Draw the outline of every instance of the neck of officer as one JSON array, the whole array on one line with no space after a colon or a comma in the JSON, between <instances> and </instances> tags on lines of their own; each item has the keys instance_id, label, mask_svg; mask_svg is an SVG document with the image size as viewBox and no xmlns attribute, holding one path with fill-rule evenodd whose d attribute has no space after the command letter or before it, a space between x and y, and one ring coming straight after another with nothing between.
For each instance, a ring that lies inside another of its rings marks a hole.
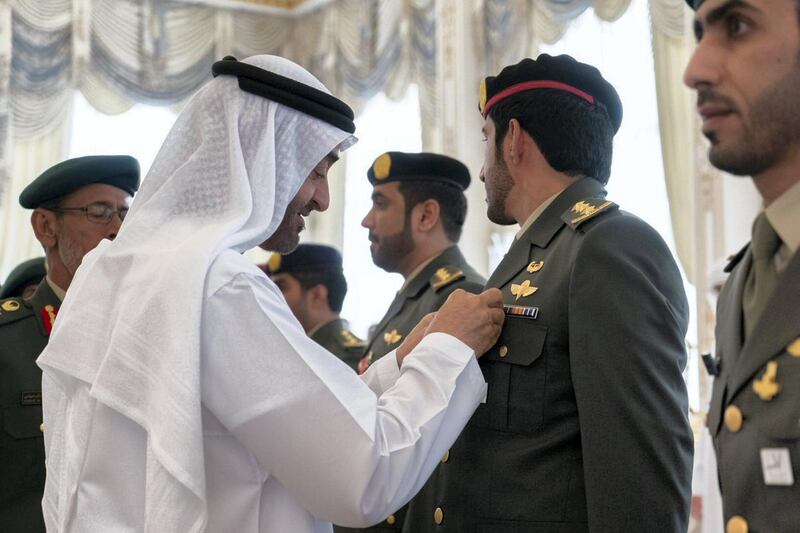
<instances>
[{"instance_id":1,"label":"neck of officer","mask_svg":"<svg viewBox=\"0 0 800 533\"><path fill-rule=\"evenodd\" d=\"M339 315L328 308L329 309L324 309L316 310L309 315L307 324L303 324L306 335L311 336L315 333L322 327L335 319L339 318Z\"/></svg>"},{"instance_id":2,"label":"neck of officer","mask_svg":"<svg viewBox=\"0 0 800 533\"><path fill-rule=\"evenodd\" d=\"M762 172L753 176L753 180L756 187L763 199L765 206L768 205L778 198L800 180L800 149L793 144L783 160Z\"/></svg>"},{"instance_id":3,"label":"neck of officer","mask_svg":"<svg viewBox=\"0 0 800 533\"><path fill-rule=\"evenodd\" d=\"M546 164L527 169L518 176L514 176L514 185L507 199L507 211L518 224L523 225L534 212L546 201L552 197L559 194L573 183L581 178L568 175L554 170Z\"/></svg>"},{"instance_id":4,"label":"neck of officer","mask_svg":"<svg viewBox=\"0 0 800 533\"><path fill-rule=\"evenodd\" d=\"M47 250L46 254L47 262L47 276L50 281L64 291L67 291L73 278L73 274L69 271L60 258L56 250Z\"/></svg>"},{"instance_id":5,"label":"neck of officer","mask_svg":"<svg viewBox=\"0 0 800 533\"><path fill-rule=\"evenodd\" d=\"M415 243L413 251L407 255L399 266L397 272L402 275L407 282L421 267L440 255L446 250L455 244L446 237L443 228L437 226L436 230L415 238Z\"/></svg>"}]
</instances>

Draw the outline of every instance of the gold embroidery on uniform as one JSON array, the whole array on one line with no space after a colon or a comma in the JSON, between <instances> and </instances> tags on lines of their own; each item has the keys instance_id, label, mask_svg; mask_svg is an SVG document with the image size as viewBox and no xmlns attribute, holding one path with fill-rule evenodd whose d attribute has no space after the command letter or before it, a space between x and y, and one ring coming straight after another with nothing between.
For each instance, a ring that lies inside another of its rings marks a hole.
<instances>
[{"instance_id":1,"label":"gold embroidery on uniform","mask_svg":"<svg viewBox=\"0 0 800 533\"><path fill-rule=\"evenodd\" d=\"M395 329L390 332L384 333L384 340L386 344L391 345L396 343L400 341L403 336Z\"/></svg>"},{"instance_id":2,"label":"gold embroidery on uniform","mask_svg":"<svg viewBox=\"0 0 800 533\"><path fill-rule=\"evenodd\" d=\"M755 380L753 384L753 389L762 401L771 401L780 391L780 384L776 381L778 366L777 362L772 361L767 364L766 371L760 380Z\"/></svg>"},{"instance_id":3,"label":"gold embroidery on uniform","mask_svg":"<svg viewBox=\"0 0 800 533\"><path fill-rule=\"evenodd\" d=\"M579 215L581 215L571 221L573 225L586 219L589 218L598 212L610 206L614 202L607 201L597 207L584 201L580 201L573 206L572 211Z\"/></svg>"},{"instance_id":4,"label":"gold embroidery on uniform","mask_svg":"<svg viewBox=\"0 0 800 533\"><path fill-rule=\"evenodd\" d=\"M787 348L787 352L791 355L795 357L800 357L800 337L797 338L797 339L790 344L789 344Z\"/></svg>"},{"instance_id":5,"label":"gold embroidery on uniform","mask_svg":"<svg viewBox=\"0 0 800 533\"><path fill-rule=\"evenodd\" d=\"M17 311L20 307L20 303L15 300L9 300L4 302L3 302L1 307L4 311L11 312Z\"/></svg>"},{"instance_id":6,"label":"gold embroidery on uniform","mask_svg":"<svg viewBox=\"0 0 800 533\"><path fill-rule=\"evenodd\" d=\"M512 295L516 296L516 301L521 298L529 296L533 294L538 291L538 287L532 286L530 280L526 280L521 284L512 284L510 291Z\"/></svg>"},{"instance_id":7,"label":"gold embroidery on uniform","mask_svg":"<svg viewBox=\"0 0 800 533\"><path fill-rule=\"evenodd\" d=\"M56 319L56 315L54 311L54 307L53 306L49 304L44 306L44 309L47 313L49 317L51 326L53 325Z\"/></svg>"},{"instance_id":8,"label":"gold embroidery on uniform","mask_svg":"<svg viewBox=\"0 0 800 533\"><path fill-rule=\"evenodd\" d=\"M448 271L446 267L441 267L434 274L437 279L437 281L432 284L433 288L438 288L448 284L453 280L464 274L461 270L452 273Z\"/></svg>"}]
</instances>

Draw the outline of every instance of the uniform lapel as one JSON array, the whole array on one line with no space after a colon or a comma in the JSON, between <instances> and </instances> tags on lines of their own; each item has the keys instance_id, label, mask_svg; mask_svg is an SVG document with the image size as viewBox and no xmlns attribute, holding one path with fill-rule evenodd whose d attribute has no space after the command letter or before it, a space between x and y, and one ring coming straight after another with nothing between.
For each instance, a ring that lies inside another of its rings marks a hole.
<instances>
[{"instance_id":1,"label":"uniform lapel","mask_svg":"<svg viewBox=\"0 0 800 533\"><path fill-rule=\"evenodd\" d=\"M774 293L755 326L751 335L745 341L733 375L731 393L735 394L761 368L778 353L784 350L789 343L796 338L800 332L800 325L794 318L798 317L796 311L800 296L800 253L795 252L794 256L787 268L782 274Z\"/></svg>"},{"instance_id":2,"label":"uniform lapel","mask_svg":"<svg viewBox=\"0 0 800 533\"><path fill-rule=\"evenodd\" d=\"M30 299L30 304L32 307L43 336L49 337L56 316L61 303L59 299L52 290L46 279L43 279Z\"/></svg>"},{"instance_id":3,"label":"uniform lapel","mask_svg":"<svg viewBox=\"0 0 800 533\"><path fill-rule=\"evenodd\" d=\"M561 217L562 213L579 201L591 197L605 196L605 191L602 185L596 180L589 178L583 178L570 185L548 206L540 216L520 238L514 242L506 255L492 274L487 283L486 287L503 287L523 269L528 265L532 245L542 249L546 248L554 236L565 224Z\"/></svg>"},{"instance_id":4,"label":"uniform lapel","mask_svg":"<svg viewBox=\"0 0 800 533\"><path fill-rule=\"evenodd\" d=\"M718 305L718 314L717 321L719 325L717 336L719 347L720 355L724 360L723 364L733 369L742 349L743 333L742 296L747 277L752 263L752 254L748 249L738 266L733 272L725 288L720 295L720 301Z\"/></svg>"}]
</instances>

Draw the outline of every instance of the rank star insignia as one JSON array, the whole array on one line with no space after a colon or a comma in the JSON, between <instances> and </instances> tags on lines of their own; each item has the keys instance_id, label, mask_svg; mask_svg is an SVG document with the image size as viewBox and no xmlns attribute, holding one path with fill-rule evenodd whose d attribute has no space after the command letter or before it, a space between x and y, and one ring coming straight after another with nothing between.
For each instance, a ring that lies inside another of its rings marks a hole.
<instances>
[{"instance_id":1,"label":"rank star insignia","mask_svg":"<svg viewBox=\"0 0 800 533\"><path fill-rule=\"evenodd\" d=\"M613 202L607 201L598 206L593 205L585 201L579 201L573 206L572 211L579 216L571 221L572 225L592 216L596 213L606 208L612 204Z\"/></svg>"},{"instance_id":2,"label":"rank star insignia","mask_svg":"<svg viewBox=\"0 0 800 533\"><path fill-rule=\"evenodd\" d=\"M386 332L383 337L386 344L392 345L400 341L404 337L395 329L390 332Z\"/></svg>"},{"instance_id":3,"label":"rank star insignia","mask_svg":"<svg viewBox=\"0 0 800 533\"><path fill-rule=\"evenodd\" d=\"M776 381L778 366L777 362L771 361L768 364L765 372L761 379L753 381L753 389L762 401L771 401L780 391L780 384Z\"/></svg>"},{"instance_id":4,"label":"rank star insignia","mask_svg":"<svg viewBox=\"0 0 800 533\"><path fill-rule=\"evenodd\" d=\"M527 268L527 272L530 273L534 273L539 271L543 268L544 264L544 261L537 261L539 262L534 261L529 264Z\"/></svg>"},{"instance_id":5,"label":"rank star insignia","mask_svg":"<svg viewBox=\"0 0 800 533\"><path fill-rule=\"evenodd\" d=\"M530 280L526 280L521 284L512 284L510 290L512 295L516 296L515 302L521 298L523 298L531 295L538 291L538 287L532 286Z\"/></svg>"}]
</instances>

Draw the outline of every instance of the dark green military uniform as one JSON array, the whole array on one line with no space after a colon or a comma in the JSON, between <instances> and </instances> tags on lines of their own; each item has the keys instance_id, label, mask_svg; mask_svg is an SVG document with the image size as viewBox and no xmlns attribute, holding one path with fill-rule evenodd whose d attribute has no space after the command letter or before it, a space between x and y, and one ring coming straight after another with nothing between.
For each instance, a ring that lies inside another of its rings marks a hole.
<instances>
[{"instance_id":1,"label":"dark green military uniform","mask_svg":"<svg viewBox=\"0 0 800 533\"><path fill-rule=\"evenodd\" d=\"M350 329L347 321L341 318L338 318L323 325L314 332L310 337L316 342L338 357L356 371L366 345L365 341L356 336Z\"/></svg>"},{"instance_id":2,"label":"dark green military uniform","mask_svg":"<svg viewBox=\"0 0 800 533\"><path fill-rule=\"evenodd\" d=\"M396 296L385 315L375 329L375 333L369 343L359 369L363 374L369 364L398 347L402 341L425 315L439 309L454 290L461 289L473 293L481 293L485 279L468 264L457 246L451 246L419 272ZM356 531L386 532L403 530L404 518L407 509L412 509L418 504L415 498L406 506L391 515L382 523L364 530L356 530L334 526L337 533ZM435 470L428 483L437 484L438 470Z\"/></svg>"},{"instance_id":3,"label":"dark green military uniform","mask_svg":"<svg viewBox=\"0 0 800 533\"><path fill-rule=\"evenodd\" d=\"M507 317L498 343L478 361L489 386L486 404L481 404L440 468L439 486L427 485L415 500L418 504L406 518L406 532L510 533L533 532L685 532L688 522L692 459L692 437L687 418L687 397L682 372L687 361L683 343L688 321L688 308L679 271L665 243L651 227L605 199L605 191L598 181L584 177L563 191L510 249L486 285L502 290Z\"/></svg>"},{"instance_id":4,"label":"dark green military uniform","mask_svg":"<svg viewBox=\"0 0 800 533\"><path fill-rule=\"evenodd\" d=\"M60 302L46 281L42 281L31 299L12 298L0 300L0 422L2 426L0 433L0 531L30 533L45 530L41 510L45 473L41 397L41 369L34 363L46 345Z\"/></svg>"},{"instance_id":5,"label":"dark green military uniform","mask_svg":"<svg viewBox=\"0 0 800 533\"><path fill-rule=\"evenodd\" d=\"M742 296L752 261L749 246L734 257L726 270L733 270L719 297L716 334L719 375L715 378L708 416L708 427L714 439L725 521L730 531L790 533L800 529L800 387L800 253L795 252L788 266L780 275L778 284L749 336L743 335Z\"/></svg>"}]
</instances>

